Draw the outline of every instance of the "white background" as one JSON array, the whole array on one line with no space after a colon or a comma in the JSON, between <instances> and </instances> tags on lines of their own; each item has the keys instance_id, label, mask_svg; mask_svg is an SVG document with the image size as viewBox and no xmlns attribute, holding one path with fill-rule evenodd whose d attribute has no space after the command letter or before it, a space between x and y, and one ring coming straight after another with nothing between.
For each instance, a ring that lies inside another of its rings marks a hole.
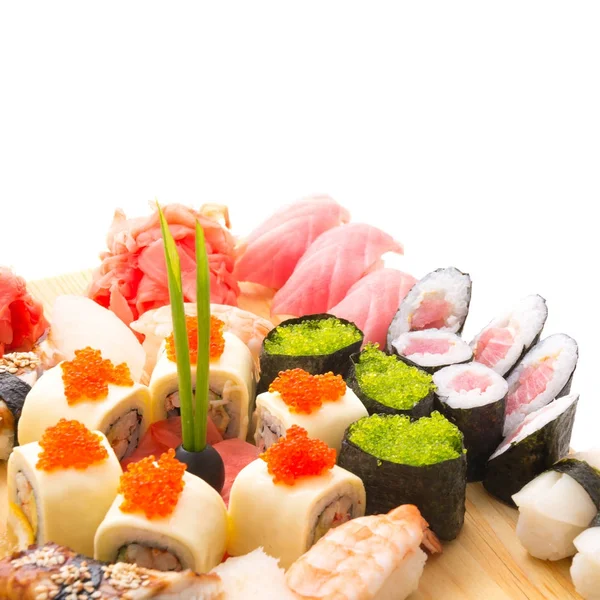
<instances>
[{"instance_id":1,"label":"white background","mask_svg":"<svg viewBox=\"0 0 600 600\"><path fill-rule=\"evenodd\" d=\"M406 258L393 262L418 277L438 266L456 265L474 278L472 309L465 334L468 338L500 310L528 292L546 296L550 311L546 333L565 331L580 341L581 358L574 388L582 393L573 445L582 449L595 443L600 419L597 205L600 194L600 8L597 2L520 2L499 3L263 2L230 3L143 2L1 3L0 16L0 260L30 279L94 266L116 206L135 216L148 211L148 200L228 203L236 233L246 233L278 205L312 192L327 192L351 209L355 219L383 227L406 245Z\"/></svg>"}]
</instances>

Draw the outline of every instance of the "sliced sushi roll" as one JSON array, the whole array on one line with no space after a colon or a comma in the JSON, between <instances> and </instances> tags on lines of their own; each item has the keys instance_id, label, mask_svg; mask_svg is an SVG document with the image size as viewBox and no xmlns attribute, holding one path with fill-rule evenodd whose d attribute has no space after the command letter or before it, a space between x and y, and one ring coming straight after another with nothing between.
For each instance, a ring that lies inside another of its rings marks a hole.
<instances>
[{"instance_id":1,"label":"sliced sushi roll","mask_svg":"<svg viewBox=\"0 0 600 600\"><path fill-rule=\"evenodd\" d=\"M15 375L8 373L0 373L0 460L7 460L13 450L14 447L18 445L18 425L25 400L32 387L21 379Z\"/></svg>"},{"instance_id":2,"label":"sliced sushi roll","mask_svg":"<svg viewBox=\"0 0 600 600\"><path fill-rule=\"evenodd\" d=\"M593 452L575 454L556 463L550 470L543 473L530 482L519 492L512 497L519 510L519 515L516 532L522 544L531 555L539 559L555 561L574 555L576 551L574 539L588 527L600 509L600 449Z\"/></svg>"},{"instance_id":3,"label":"sliced sushi roll","mask_svg":"<svg viewBox=\"0 0 600 600\"><path fill-rule=\"evenodd\" d=\"M436 270L425 276L414 285L403 300L388 330L387 345L389 349L397 338L403 333L428 329L444 329L454 333L461 333L468 313L471 296L471 279L469 275L453 267Z\"/></svg>"},{"instance_id":4,"label":"sliced sushi roll","mask_svg":"<svg viewBox=\"0 0 600 600\"><path fill-rule=\"evenodd\" d=\"M40 358L35 352L16 352L3 355L0 359L0 375L6 373L14 375L30 386L33 386L37 380L41 377L43 371Z\"/></svg>"},{"instance_id":5,"label":"sliced sushi roll","mask_svg":"<svg viewBox=\"0 0 600 600\"><path fill-rule=\"evenodd\" d=\"M473 353L469 345L456 334L445 330L428 329L419 331L412 331L401 334L396 340L392 341L390 352L394 352L405 362L410 365L416 366L432 374L446 366L465 363L471 361L473 357Z\"/></svg>"},{"instance_id":6,"label":"sliced sushi roll","mask_svg":"<svg viewBox=\"0 0 600 600\"><path fill-rule=\"evenodd\" d=\"M141 567L165 571L178 571L189 569L199 573L206 572L220 563L225 552L228 524L227 511L221 496L205 481L185 471L185 465L176 460L172 449L155 461L152 455L130 465L120 478L119 492L96 532L94 544L94 558L101 561L134 563Z\"/></svg>"},{"instance_id":7,"label":"sliced sushi roll","mask_svg":"<svg viewBox=\"0 0 600 600\"><path fill-rule=\"evenodd\" d=\"M452 540L458 535L464 523L467 476L467 460L461 431L436 410L430 417L425 417L413 422L405 415L372 415L356 422L348 428L343 442L338 464L362 479L367 493L367 514L384 513L401 504L413 504L417 506L435 534L444 540Z\"/></svg>"},{"instance_id":8,"label":"sliced sushi roll","mask_svg":"<svg viewBox=\"0 0 600 600\"><path fill-rule=\"evenodd\" d=\"M573 582L578 593L586 600L600 600L600 513L590 527L575 538L574 543L577 553L573 559L570 571Z\"/></svg>"},{"instance_id":9,"label":"sliced sushi roll","mask_svg":"<svg viewBox=\"0 0 600 600\"><path fill-rule=\"evenodd\" d=\"M291 426L298 425L307 431L309 437L319 439L339 453L345 430L353 422L367 415L367 411L363 404L351 389L347 387L341 376L330 373L322 375L312 375L301 369L281 372L271 385L268 392L258 395L256 403L256 425L254 439L257 446L261 452L268 448L286 433Z\"/></svg>"},{"instance_id":10,"label":"sliced sushi roll","mask_svg":"<svg viewBox=\"0 0 600 600\"><path fill-rule=\"evenodd\" d=\"M240 556L261 547L270 555L280 560L280 566L287 568L331 529L365 513L365 489L360 478L335 464L335 451L319 440L308 438L306 431L296 425L287 430L287 435L271 446L262 457L249 464L239 473L232 486L229 505L230 533L227 551L229 555Z\"/></svg>"},{"instance_id":11,"label":"sliced sushi roll","mask_svg":"<svg viewBox=\"0 0 600 600\"><path fill-rule=\"evenodd\" d=\"M491 369L478 363L446 367L433 375L433 382L436 387L437 409L461 430L464 436L464 444L467 451L467 481L480 481L483 477L488 459L501 442L504 420L506 395L508 390L508 384L503 378Z\"/></svg>"},{"instance_id":12,"label":"sliced sushi roll","mask_svg":"<svg viewBox=\"0 0 600 600\"><path fill-rule=\"evenodd\" d=\"M349 356L360 349L363 341L363 334L353 323L329 314L321 313L286 320L269 332L263 342L260 358L261 376L258 387L258 394L267 391L272 381L278 376L279 372L296 368L300 368L312 374L321 374L329 372L346 376L349 368Z\"/></svg>"},{"instance_id":13,"label":"sliced sushi roll","mask_svg":"<svg viewBox=\"0 0 600 600\"><path fill-rule=\"evenodd\" d=\"M418 368L406 364L394 355L388 355L378 349L376 345L368 344L361 353L352 355L350 372L347 379L348 384L354 391L366 408L369 414L402 414L417 418L431 414L434 406L434 389L432 376Z\"/></svg>"},{"instance_id":14,"label":"sliced sushi roll","mask_svg":"<svg viewBox=\"0 0 600 600\"><path fill-rule=\"evenodd\" d=\"M512 496L518 492L532 480L568 454L573 425L579 394L570 394L555 401L528 415L522 423L510 436L506 437L488 461L483 486L493 495L509 505L514 506Z\"/></svg>"},{"instance_id":15,"label":"sliced sushi roll","mask_svg":"<svg viewBox=\"0 0 600 600\"><path fill-rule=\"evenodd\" d=\"M22 515L29 526L35 543L42 544L51 541L65 545L77 552L92 557L95 532L116 496L121 470L119 462L107 439L101 432L91 431L79 422L62 420L58 424L47 429L39 441L16 447L8 461L7 483L9 503L17 509L10 512L11 517Z\"/></svg>"},{"instance_id":16,"label":"sliced sushi roll","mask_svg":"<svg viewBox=\"0 0 600 600\"><path fill-rule=\"evenodd\" d=\"M502 376L506 375L522 357L525 352L538 341L547 318L548 311L545 299L538 295L531 295L524 298L509 310L492 320L471 342L475 360L493 369Z\"/></svg>"},{"instance_id":17,"label":"sliced sushi roll","mask_svg":"<svg viewBox=\"0 0 600 600\"><path fill-rule=\"evenodd\" d=\"M525 356L507 379L509 388L508 392L504 430L504 436L508 435L523 422L526 416L551 402L555 399L569 393L572 379L578 360L578 346L574 339L564 334L554 334L537 343Z\"/></svg>"}]
</instances>

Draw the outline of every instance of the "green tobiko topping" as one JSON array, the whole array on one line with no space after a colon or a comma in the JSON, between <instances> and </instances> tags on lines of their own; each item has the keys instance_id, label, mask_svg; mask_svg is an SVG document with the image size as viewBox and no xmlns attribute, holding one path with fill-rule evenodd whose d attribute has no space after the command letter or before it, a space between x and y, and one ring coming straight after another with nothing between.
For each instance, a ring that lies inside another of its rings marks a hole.
<instances>
[{"instance_id":1,"label":"green tobiko topping","mask_svg":"<svg viewBox=\"0 0 600 600\"><path fill-rule=\"evenodd\" d=\"M459 429L438 412L434 411L430 416L411 422L409 417L404 415L372 415L361 419L350 426L348 432L348 440L363 450L379 459L401 464L415 466L427 466L460 457L465 451L463 447L463 436Z\"/></svg>"},{"instance_id":2,"label":"green tobiko topping","mask_svg":"<svg viewBox=\"0 0 600 600\"><path fill-rule=\"evenodd\" d=\"M379 350L377 344L368 344L359 356L358 364L355 365L355 372L357 381L362 391L372 399L388 407L403 410L411 409L434 389L433 376L417 368L409 366L394 356L390 356Z\"/></svg>"},{"instance_id":3,"label":"green tobiko topping","mask_svg":"<svg viewBox=\"0 0 600 600\"><path fill-rule=\"evenodd\" d=\"M343 323L334 317L323 319L307 320L300 323L278 326L265 341L265 350L270 354L279 355L302 356L323 355L330 354L361 340L361 332L355 325Z\"/></svg>"}]
</instances>

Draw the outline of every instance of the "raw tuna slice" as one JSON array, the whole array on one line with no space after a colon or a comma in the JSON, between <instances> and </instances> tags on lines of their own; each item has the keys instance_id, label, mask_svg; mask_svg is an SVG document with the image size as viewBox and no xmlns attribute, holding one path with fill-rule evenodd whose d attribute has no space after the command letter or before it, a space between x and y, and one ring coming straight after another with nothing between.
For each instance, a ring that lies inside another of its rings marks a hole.
<instances>
[{"instance_id":1,"label":"raw tuna slice","mask_svg":"<svg viewBox=\"0 0 600 600\"><path fill-rule=\"evenodd\" d=\"M403 253L403 247L390 236L379 229L365 224L355 223L336 227L322 234L309 248L301 259L289 280L275 295L272 305L272 314L301 315L327 312L341 302L353 285L368 273L383 266L381 259L382 255L388 252Z\"/></svg>"},{"instance_id":2,"label":"raw tuna slice","mask_svg":"<svg viewBox=\"0 0 600 600\"><path fill-rule=\"evenodd\" d=\"M234 275L240 281L249 281L271 288L280 289L291 275L298 262L315 239L326 231L350 220L350 213L327 195L303 199L278 211L254 231L250 235L242 244L238 250L239 256L235 264Z\"/></svg>"},{"instance_id":3,"label":"raw tuna slice","mask_svg":"<svg viewBox=\"0 0 600 600\"><path fill-rule=\"evenodd\" d=\"M230 490L233 482L241 470L251 462L258 458L259 452L258 447L239 439L228 439L214 445L214 447L220 454L225 466L225 483L223 488L221 494L226 504L228 504Z\"/></svg>"},{"instance_id":4,"label":"raw tuna slice","mask_svg":"<svg viewBox=\"0 0 600 600\"><path fill-rule=\"evenodd\" d=\"M386 268L377 270L362 278L351 287L346 297L338 304L328 311L338 317L354 322L365 335L363 345L369 342L377 342L382 348L385 344L386 333L393 317L404 297L416 282L415 278L405 273L393 269Z\"/></svg>"}]
</instances>

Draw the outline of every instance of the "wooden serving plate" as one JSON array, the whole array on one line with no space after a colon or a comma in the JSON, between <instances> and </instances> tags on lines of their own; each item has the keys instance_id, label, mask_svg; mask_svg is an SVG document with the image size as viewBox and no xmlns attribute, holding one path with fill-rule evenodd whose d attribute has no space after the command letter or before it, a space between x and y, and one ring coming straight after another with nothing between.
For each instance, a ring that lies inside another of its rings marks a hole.
<instances>
[{"instance_id":1,"label":"wooden serving plate","mask_svg":"<svg viewBox=\"0 0 600 600\"><path fill-rule=\"evenodd\" d=\"M517 511L495 500L478 484L468 484L465 525L458 538L453 542L444 544L444 551L442 555L429 558L417 593L411 596L411 600L559 600L582 599L574 590L569 574L570 560L554 562L541 561L530 557L520 544L515 533ZM49 311L56 296L63 294L83 294L90 280L91 272L87 271L43 280L30 282L29 287L32 293L44 303L45 308ZM269 318L268 299L254 288L248 287L243 289L240 306ZM5 529L7 507L6 492L6 466L0 463L0 557L8 552Z\"/></svg>"}]
</instances>

